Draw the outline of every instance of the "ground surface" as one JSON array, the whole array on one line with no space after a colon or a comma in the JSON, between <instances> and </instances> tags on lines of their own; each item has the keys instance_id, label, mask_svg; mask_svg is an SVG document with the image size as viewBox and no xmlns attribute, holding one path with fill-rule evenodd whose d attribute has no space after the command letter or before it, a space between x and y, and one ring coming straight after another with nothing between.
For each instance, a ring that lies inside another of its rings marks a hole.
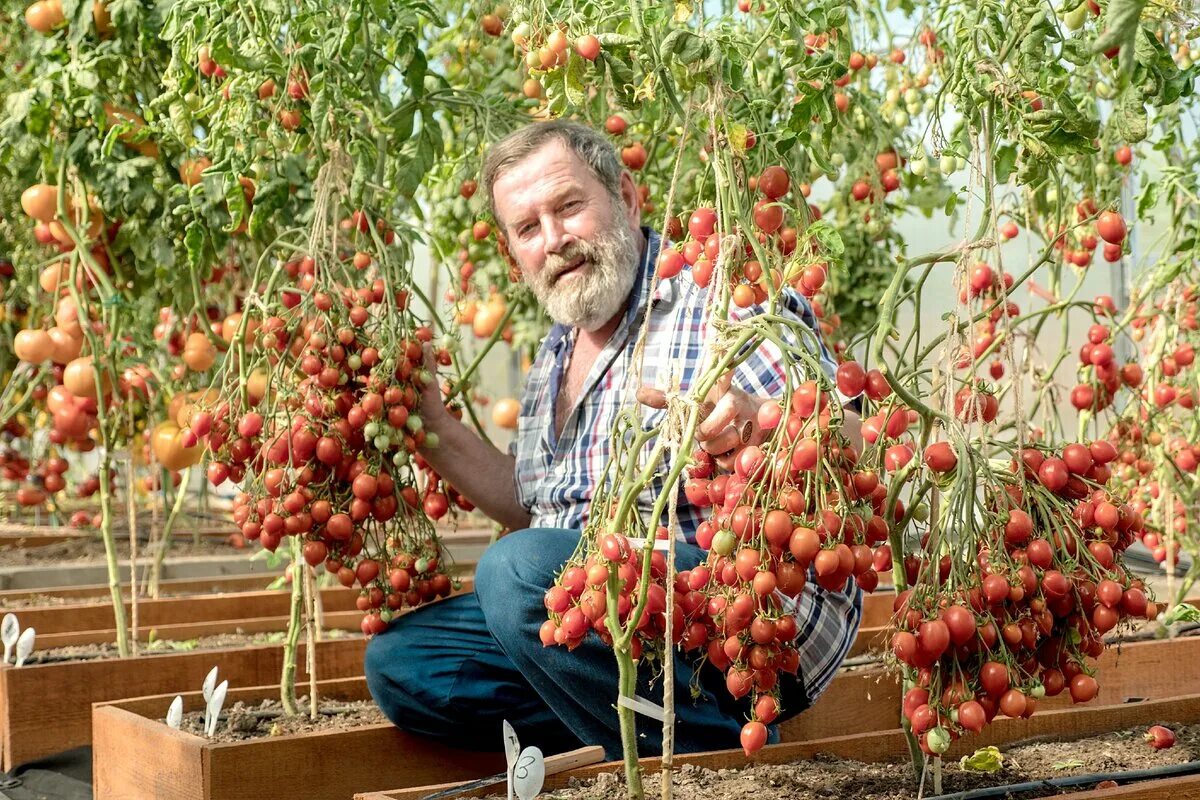
<instances>
[{"instance_id":1,"label":"ground surface","mask_svg":"<svg viewBox=\"0 0 1200 800\"><path fill-rule=\"evenodd\" d=\"M913 800L919 794L907 764L868 764L829 757L783 765L756 764L745 769L713 771L690 765L677 769L673 786L675 800L765 800L770 797L791 800L828 800L848 798L859 800ZM1146 727L1070 742L1034 742L1003 749L1004 761L1001 771L989 774L963 772L957 762L946 762L943 771L943 792L947 793L1028 781L1106 772L1120 772L1188 762L1200 758L1200 726L1168 725L1178 734L1178 744L1169 750L1155 751L1140 738ZM623 800L626 796L623 775L605 774L592 781L540 795L557 800ZM652 774L646 783L647 795L658 795L659 777ZM1056 794L1053 790L1011 796L1015 798L1047 797ZM932 786L927 782L924 795L933 795Z\"/></svg>"},{"instance_id":2,"label":"ground surface","mask_svg":"<svg viewBox=\"0 0 1200 800\"><path fill-rule=\"evenodd\" d=\"M339 731L362 726L388 723L387 719L372 701L318 701L319 717L312 721L304 712L300 716L282 717L282 705L278 699L269 699L257 704L249 704L239 701L222 712L216 734L211 740L215 742L230 742L290 734ZM185 714L181 730L203 737L203 712ZM307 695L298 700L299 707L306 713L309 707Z\"/></svg>"}]
</instances>

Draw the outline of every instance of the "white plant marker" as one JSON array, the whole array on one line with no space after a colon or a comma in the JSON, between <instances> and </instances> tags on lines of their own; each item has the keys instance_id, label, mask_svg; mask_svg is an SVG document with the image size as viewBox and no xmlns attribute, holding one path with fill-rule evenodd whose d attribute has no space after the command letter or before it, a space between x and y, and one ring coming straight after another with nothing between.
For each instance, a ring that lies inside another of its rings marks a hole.
<instances>
[{"instance_id":1,"label":"white plant marker","mask_svg":"<svg viewBox=\"0 0 1200 800\"><path fill-rule=\"evenodd\" d=\"M205 734L210 737L214 735L216 730L220 711L221 711L228 689L228 681L224 680L213 690L211 699L207 702L205 722Z\"/></svg>"},{"instance_id":2,"label":"white plant marker","mask_svg":"<svg viewBox=\"0 0 1200 800\"><path fill-rule=\"evenodd\" d=\"M21 667L33 651L36 633L34 628L31 627L22 632L16 644L16 658L15 667Z\"/></svg>"},{"instance_id":3,"label":"white plant marker","mask_svg":"<svg viewBox=\"0 0 1200 800\"><path fill-rule=\"evenodd\" d=\"M20 632L19 624L15 614L9 613L4 616L2 624L0 624L0 640L3 644L4 652L3 665L9 662L13 647L18 639Z\"/></svg>"},{"instance_id":4,"label":"white plant marker","mask_svg":"<svg viewBox=\"0 0 1200 800\"><path fill-rule=\"evenodd\" d=\"M502 724L504 747L507 765L507 800L513 800L514 792L513 778L514 768L518 760L521 750L518 738L512 726L507 720L503 720Z\"/></svg>"},{"instance_id":5,"label":"white plant marker","mask_svg":"<svg viewBox=\"0 0 1200 800\"><path fill-rule=\"evenodd\" d=\"M166 724L170 727L177 730L181 728L183 709L183 701L181 696L176 696L169 708L166 717Z\"/></svg>"},{"instance_id":6,"label":"white plant marker","mask_svg":"<svg viewBox=\"0 0 1200 800\"><path fill-rule=\"evenodd\" d=\"M539 748L533 746L523 749L518 759L514 774L513 784L519 800L534 800L543 787L545 775L545 768L543 755Z\"/></svg>"},{"instance_id":7,"label":"white plant marker","mask_svg":"<svg viewBox=\"0 0 1200 800\"><path fill-rule=\"evenodd\" d=\"M218 673L218 667L214 666L207 675L202 684L202 692L206 705L211 699L216 685Z\"/></svg>"}]
</instances>

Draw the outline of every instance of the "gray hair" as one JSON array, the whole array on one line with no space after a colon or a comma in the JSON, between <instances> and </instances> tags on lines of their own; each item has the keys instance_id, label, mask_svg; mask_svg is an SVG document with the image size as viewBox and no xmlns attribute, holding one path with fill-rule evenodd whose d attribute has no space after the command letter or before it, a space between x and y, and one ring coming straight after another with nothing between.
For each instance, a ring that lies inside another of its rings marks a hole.
<instances>
[{"instance_id":1,"label":"gray hair","mask_svg":"<svg viewBox=\"0 0 1200 800\"><path fill-rule=\"evenodd\" d=\"M504 223L497 217L493 187L500 174L552 141L557 139L584 162L614 200L620 201L623 165L614 146L604 135L581 123L563 119L530 123L499 140L490 147L483 163L480 182L493 217L503 228Z\"/></svg>"}]
</instances>

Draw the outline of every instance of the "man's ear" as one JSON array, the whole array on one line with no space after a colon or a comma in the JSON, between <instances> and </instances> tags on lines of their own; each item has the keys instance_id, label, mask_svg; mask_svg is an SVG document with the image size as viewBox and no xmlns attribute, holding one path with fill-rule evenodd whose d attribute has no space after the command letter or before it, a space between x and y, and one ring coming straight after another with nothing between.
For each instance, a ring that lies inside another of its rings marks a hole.
<instances>
[{"instance_id":1,"label":"man's ear","mask_svg":"<svg viewBox=\"0 0 1200 800\"><path fill-rule=\"evenodd\" d=\"M626 219L632 230L636 232L641 226L641 213L638 192L633 178L629 170L623 170L621 174L621 183L620 190L622 199L626 207Z\"/></svg>"}]
</instances>

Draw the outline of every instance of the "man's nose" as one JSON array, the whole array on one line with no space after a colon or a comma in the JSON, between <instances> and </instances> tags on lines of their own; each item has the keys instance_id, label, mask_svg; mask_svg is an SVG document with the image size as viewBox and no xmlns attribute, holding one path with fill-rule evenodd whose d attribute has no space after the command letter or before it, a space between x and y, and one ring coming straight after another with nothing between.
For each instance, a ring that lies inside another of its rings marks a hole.
<instances>
[{"instance_id":1,"label":"man's nose","mask_svg":"<svg viewBox=\"0 0 1200 800\"><path fill-rule=\"evenodd\" d=\"M556 254L561 252L576 241L576 237L567 231L562 221L553 215L548 215L542 220L544 249L546 254Z\"/></svg>"}]
</instances>

